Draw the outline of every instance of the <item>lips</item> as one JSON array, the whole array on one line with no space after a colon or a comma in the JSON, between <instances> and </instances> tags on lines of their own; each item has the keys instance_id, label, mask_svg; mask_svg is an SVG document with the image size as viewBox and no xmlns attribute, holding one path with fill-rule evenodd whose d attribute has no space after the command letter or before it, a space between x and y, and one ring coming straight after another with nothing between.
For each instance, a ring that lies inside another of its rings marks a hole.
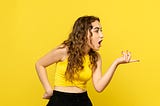
<instances>
[{"instance_id":1,"label":"lips","mask_svg":"<svg viewBox=\"0 0 160 106\"><path fill-rule=\"evenodd\" d=\"M98 42L99 45L100 47L103 40L101 40L99 41Z\"/></svg>"},{"instance_id":2,"label":"lips","mask_svg":"<svg viewBox=\"0 0 160 106\"><path fill-rule=\"evenodd\" d=\"M101 40L98 42L98 43L100 46L103 40Z\"/></svg>"}]
</instances>

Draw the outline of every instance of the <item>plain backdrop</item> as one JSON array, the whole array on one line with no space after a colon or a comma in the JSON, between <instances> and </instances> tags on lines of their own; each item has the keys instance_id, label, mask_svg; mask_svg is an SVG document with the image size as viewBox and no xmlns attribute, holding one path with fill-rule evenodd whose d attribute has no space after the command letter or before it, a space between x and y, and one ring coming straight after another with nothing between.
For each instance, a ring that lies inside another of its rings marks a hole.
<instances>
[{"instance_id":1,"label":"plain backdrop","mask_svg":"<svg viewBox=\"0 0 160 106\"><path fill-rule=\"evenodd\" d=\"M101 48L99 52L102 56L103 68L103 73L105 73L107 69L115 59L121 55L121 51L128 50L132 52L132 58L141 60L137 63L121 65L118 68L111 82L105 90L101 93L97 93L92 85L92 80L89 81L88 85L88 92L94 106L160 106L160 61L160 46L160 17L159 13L160 9L160 2L157 0L1 0L0 3L0 76L0 106L45 106L48 101L41 98L44 92L44 90L37 76L35 68L35 62L42 56L64 41L68 36L76 19L81 16L88 15L92 15L97 16L101 19L101 23L103 28L104 40ZM48 76L53 86L54 81L54 76L55 64L47 68Z\"/></svg>"}]
</instances>

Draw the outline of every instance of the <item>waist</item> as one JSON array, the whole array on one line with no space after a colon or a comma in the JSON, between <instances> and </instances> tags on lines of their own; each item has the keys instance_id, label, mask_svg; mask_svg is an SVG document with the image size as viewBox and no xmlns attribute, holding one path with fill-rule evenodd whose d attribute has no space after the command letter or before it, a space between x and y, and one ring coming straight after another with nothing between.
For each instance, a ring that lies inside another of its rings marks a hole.
<instances>
[{"instance_id":1,"label":"waist","mask_svg":"<svg viewBox=\"0 0 160 106\"><path fill-rule=\"evenodd\" d=\"M90 101L88 96L87 92L77 93L72 93L62 92L54 90L53 93L52 98L60 98L57 100L63 100L61 101L65 103L65 101L68 101L66 103L71 103L72 104L76 102L77 103L81 103L82 101L82 105L80 106L84 106L83 105L85 101ZM66 104L64 105L70 106L72 105L68 105Z\"/></svg>"},{"instance_id":2,"label":"waist","mask_svg":"<svg viewBox=\"0 0 160 106\"><path fill-rule=\"evenodd\" d=\"M86 86L87 82L83 82L82 80L82 82L78 81L74 81L72 82L64 80L61 80L61 81L57 79L55 79L54 85L55 87L59 87L60 90L62 86L62 91L63 89L70 90L71 89L72 90L76 89L77 91L77 88L84 90L86 90L86 88L87 84Z\"/></svg>"},{"instance_id":3,"label":"waist","mask_svg":"<svg viewBox=\"0 0 160 106\"><path fill-rule=\"evenodd\" d=\"M55 85L54 90L62 92L71 93L82 93L86 92L86 90L79 88L75 86L56 86Z\"/></svg>"}]
</instances>

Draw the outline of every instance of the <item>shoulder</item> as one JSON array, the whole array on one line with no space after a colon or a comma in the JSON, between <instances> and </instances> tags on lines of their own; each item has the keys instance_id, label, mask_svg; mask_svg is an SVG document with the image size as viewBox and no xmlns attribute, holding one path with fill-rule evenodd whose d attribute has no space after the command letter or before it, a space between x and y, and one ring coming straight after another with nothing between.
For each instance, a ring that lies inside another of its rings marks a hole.
<instances>
[{"instance_id":1,"label":"shoulder","mask_svg":"<svg viewBox=\"0 0 160 106\"><path fill-rule=\"evenodd\" d=\"M66 57L67 53L67 48L65 46L61 45L59 46L57 46L57 47L53 49L42 57L37 61L37 64L41 64L41 65L46 67L54 63L56 63L60 61L62 61L63 58Z\"/></svg>"},{"instance_id":2,"label":"shoulder","mask_svg":"<svg viewBox=\"0 0 160 106\"><path fill-rule=\"evenodd\" d=\"M60 45L58 46L52 51L56 52L57 55L60 55L61 59L59 60L62 61L68 56L68 47L64 45Z\"/></svg>"},{"instance_id":3,"label":"shoulder","mask_svg":"<svg viewBox=\"0 0 160 106\"><path fill-rule=\"evenodd\" d=\"M57 51L61 53L67 53L67 48L68 50L67 46L63 45L58 45L55 49L55 51Z\"/></svg>"},{"instance_id":4,"label":"shoulder","mask_svg":"<svg viewBox=\"0 0 160 106\"><path fill-rule=\"evenodd\" d=\"M100 68L102 64L102 61L101 56L98 52L97 55L98 57L97 62L97 68Z\"/></svg>"},{"instance_id":5,"label":"shoulder","mask_svg":"<svg viewBox=\"0 0 160 106\"><path fill-rule=\"evenodd\" d=\"M101 57L100 53L97 52L98 61L96 62L101 61Z\"/></svg>"}]
</instances>

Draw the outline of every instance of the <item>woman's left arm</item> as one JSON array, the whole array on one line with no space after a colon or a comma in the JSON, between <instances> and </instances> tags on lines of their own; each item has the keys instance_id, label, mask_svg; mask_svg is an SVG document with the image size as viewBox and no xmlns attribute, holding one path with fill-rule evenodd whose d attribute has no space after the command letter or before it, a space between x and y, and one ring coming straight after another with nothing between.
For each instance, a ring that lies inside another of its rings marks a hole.
<instances>
[{"instance_id":1,"label":"woman's left arm","mask_svg":"<svg viewBox=\"0 0 160 106\"><path fill-rule=\"evenodd\" d=\"M102 92L109 83L111 80L115 71L119 64L129 63L133 62L137 62L140 60L131 60L131 53L127 51L126 52L122 52L123 56L119 58L116 59L109 68L106 73L102 76L102 70L101 72L102 68L102 63L100 55L98 57L97 66L98 67L94 70L93 75L92 77L94 86L97 92Z\"/></svg>"}]
</instances>

